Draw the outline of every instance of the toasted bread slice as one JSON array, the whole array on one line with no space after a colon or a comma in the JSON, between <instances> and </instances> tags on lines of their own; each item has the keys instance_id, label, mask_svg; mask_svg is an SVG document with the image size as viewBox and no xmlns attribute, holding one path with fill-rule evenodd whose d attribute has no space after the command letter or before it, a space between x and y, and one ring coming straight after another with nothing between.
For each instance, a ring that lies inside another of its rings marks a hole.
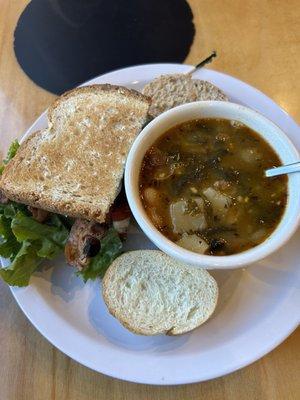
<instances>
[{"instance_id":1,"label":"toasted bread slice","mask_svg":"<svg viewBox=\"0 0 300 400\"><path fill-rule=\"evenodd\" d=\"M176 106L187 103L202 100L212 100L227 101L228 99L226 95L218 88L209 82L207 81L192 79L191 74L174 74L170 75L164 75L160 76L149 83L143 88L143 94L151 98L151 105L149 111L149 115L154 118L163 112Z\"/></svg>"},{"instance_id":2,"label":"toasted bread slice","mask_svg":"<svg viewBox=\"0 0 300 400\"><path fill-rule=\"evenodd\" d=\"M149 106L149 99L138 92L121 87L109 85L94 85L75 89L58 98L48 111L48 129L32 134L21 146L13 160L7 165L0 181L0 187L9 199L62 214L103 222L110 207L117 195L120 187L127 155L132 143L145 123Z\"/></svg>"},{"instance_id":3,"label":"toasted bread slice","mask_svg":"<svg viewBox=\"0 0 300 400\"><path fill-rule=\"evenodd\" d=\"M217 304L218 292L217 283L206 270L186 265L171 258L162 252L155 250L140 250L126 253L117 258L108 269L103 280L103 297L110 313L114 316L128 329L135 333L145 335L155 335L163 333L171 335L178 335L194 329L206 321L212 314Z\"/></svg>"}]
</instances>

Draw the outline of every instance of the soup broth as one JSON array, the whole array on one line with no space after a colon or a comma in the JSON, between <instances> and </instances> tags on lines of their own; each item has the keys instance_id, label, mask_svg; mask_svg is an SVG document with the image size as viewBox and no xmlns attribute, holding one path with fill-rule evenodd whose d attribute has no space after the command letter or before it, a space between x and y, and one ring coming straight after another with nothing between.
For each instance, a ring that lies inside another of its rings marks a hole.
<instances>
[{"instance_id":1,"label":"soup broth","mask_svg":"<svg viewBox=\"0 0 300 400\"><path fill-rule=\"evenodd\" d=\"M287 197L287 180L286 176L265 178L264 170L281 165L279 157L269 145L256 133L245 125L224 119L201 119L186 122L173 127L162 135L145 154L140 174L140 194L143 205L149 217L158 230L168 238L182 247L198 253L212 255L228 255L238 253L251 248L266 240L279 223L285 209Z\"/></svg>"}]
</instances>

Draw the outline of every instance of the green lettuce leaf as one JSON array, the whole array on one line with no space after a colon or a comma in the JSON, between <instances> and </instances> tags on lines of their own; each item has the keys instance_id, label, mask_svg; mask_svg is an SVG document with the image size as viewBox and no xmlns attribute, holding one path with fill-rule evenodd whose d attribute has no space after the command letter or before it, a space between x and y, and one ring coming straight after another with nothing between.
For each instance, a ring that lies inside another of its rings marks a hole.
<instances>
[{"instance_id":1,"label":"green lettuce leaf","mask_svg":"<svg viewBox=\"0 0 300 400\"><path fill-rule=\"evenodd\" d=\"M19 242L26 240L35 241L39 241L42 243L46 240L56 246L61 250L63 249L65 244L68 237L68 231L65 227L60 221L57 215L52 216L48 224L40 223L35 220L31 217L26 216L22 212L18 212L14 218L12 219L11 228L14 235Z\"/></svg>"},{"instance_id":2,"label":"green lettuce leaf","mask_svg":"<svg viewBox=\"0 0 300 400\"><path fill-rule=\"evenodd\" d=\"M21 246L19 242L16 239L11 229L11 220L3 215L0 215L0 256L11 260L15 257L19 250Z\"/></svg>"},{"instance_id":3,"label":"green lettuce leaf","mask_svg":"<svg viewBox=\"0 0 300 400\"><path fill-rule=\"evenodd\" d=\"M11 228L14 235L19 242L26 241L30 241L36 250L36 255L42 258L52 259L61 253L66 243L70 231L68 231L57 215L52 215L48 224L43 224L38 222L31 217L26 216L20 212L12 219Z\"/></svg>"},{"instance_id":4,"label":"green lettuce leaf","mask_svg":"<svg viewBox=\"0 0 300 400\"><path fill-rule=\"evenodd\" d=\"M9 267L0 269L0 275L4 281L10 285L17 286L24 286L28 285L30 277L44 259L53 259L63 251L69 232L68 230L57 215L52 215L48 224L42 224L20 211L18 205L13 205L9 204L0 217L0 234L2 238L0 246L0 255L6 258L10 258L12 262Z\"/></svg>"},{"instance_id":5,"label":"green lettuce leaf","mask_svg":"<svg viewBox=\"0 0 300 400\"><path fill-rule=\"evenodd\" d=\"M36 251L34 247L30 242L24 241L19 251L12 262L9 267L0 269L0 275L5 282L10 285L15 286L28 286L30 278L32 274L39 266L43 259L37 256Z\"/></svg>"},{"instance_id":6,"label":"green lettuce leaf","mask_svg":"<svg viewBox=\"0 0 300 400\"><path fill-rule=\"evenodd\" d=\"M18 148L19 150L20 145L18 141L19 140L16 140L12 142L8 150L6 158L3 160L3 164L0 167L0 174L1 176L4 170L6 164L7 165L10 160L16 155Z\"/></svg>"},{"instance_id":7,"label":"green lettuce leaf","mask_svg":"<svg viewBox=\"0 0 300 400\"><path fill-rule=\"evenodd\" d=\"M19 150L20 145L18 141L19 140L16 140L12 142L8 150L6 158L3 160L3 164L5 165L16 155L18 148Z\"/></svg>"},{"instance_id":8,"label":"green lettuce leaf","mask_svg":"<svg viewBox=\"0 0 300 400\"><path fill-rule=\"evenodd\" d=\"M24 214L29 216L30 214L27 207L23 204L21 204L10 201L8 204L0 204L0 216L1 214L3 215L7 218L9 218L11 219L15 217L17 213L21 211Z\"/></svg>"},{"instance_id":9,"label":"green lettuce leaf","mask_svg":"<svg viewBox=\"0 0 300 400\"><path fill-rule=\"evenodd\" d=\"M87 268L79 273L80 276L82 276L85 282L89 279L94 279L98 277L103 278L104 275L107 269L114 259L121 254L122 250L122 242L120 239L118 234L115 229L111 228L104 237L101 241L101 248L99 252L96 256L92 258Z\"/></svg>"}]
</instances>

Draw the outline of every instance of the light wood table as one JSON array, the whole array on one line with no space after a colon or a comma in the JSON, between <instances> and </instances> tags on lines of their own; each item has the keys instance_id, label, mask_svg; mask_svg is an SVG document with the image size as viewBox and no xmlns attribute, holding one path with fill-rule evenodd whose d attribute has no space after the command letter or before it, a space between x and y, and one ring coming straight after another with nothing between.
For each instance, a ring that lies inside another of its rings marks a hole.
<instances>
[{"instance_id":1,"label":"light wood table","mask_svg":"<svg viewBox=\"0 0 300 400\"><path fill-rule=\"evenodd\" d=\"M29 323L16 304L8 288L0 282L0 400L68 400L103 399L130 400L181 399L185 400L200 399L260 400L264 399L277 400L300 399L300 329L293 333L287 340L271 353L252 365L222 378L198 384L174 387L156 387L128 383L106 377L81 366L64 355L45 340ZM190 0L196 31L195 39L186 63L194 63L205 56L213 49L218 49L218 57L211 67L241 79L263 91L300 123L300 2L296 0ZM1 150L4 154L12 139L19 136L51 102L54 96L36 86L22 71L16 61L13 51L13 32L19 16L27 2L23 0L0 0L0 128Z\"/></svg>"}]
</instances>

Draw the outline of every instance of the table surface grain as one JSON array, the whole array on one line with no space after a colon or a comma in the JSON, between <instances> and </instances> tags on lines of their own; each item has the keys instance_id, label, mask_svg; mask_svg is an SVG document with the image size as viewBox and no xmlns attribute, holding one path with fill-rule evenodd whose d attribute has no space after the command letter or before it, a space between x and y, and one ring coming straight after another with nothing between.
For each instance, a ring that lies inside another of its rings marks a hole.
<instances>
[{"instance_id":1,"label":"table surface grain","mask_svg":"<svg viewBox=\"0 0 300 400\"><path fill-rule=\"evenodd\" d=\"M0 282L0 400L58 400L112 399L121 400L190 399L254 400L264 399L277 400L300 399L300 330L295 331L288 339L268 355L248 367L224 377L203 383L173 387L157 387L127 383L104 376L85 368L64 355L45 340L27 320L16 304L7 286ZM196 35L186 62L193 64L207 55L213 49L218 49L218 58L210 67L236 77L256 87L268 95L300 123L300 2L296 0L213 0L189 0L193 12ZM53 100L55 96L35 85L23 72L16 61L13 50L13 34L18 18L28 1L20 0L0 0L0 122L1 154L5 153L11 140L19 136Z\"/></svg>"}]
</instances>

